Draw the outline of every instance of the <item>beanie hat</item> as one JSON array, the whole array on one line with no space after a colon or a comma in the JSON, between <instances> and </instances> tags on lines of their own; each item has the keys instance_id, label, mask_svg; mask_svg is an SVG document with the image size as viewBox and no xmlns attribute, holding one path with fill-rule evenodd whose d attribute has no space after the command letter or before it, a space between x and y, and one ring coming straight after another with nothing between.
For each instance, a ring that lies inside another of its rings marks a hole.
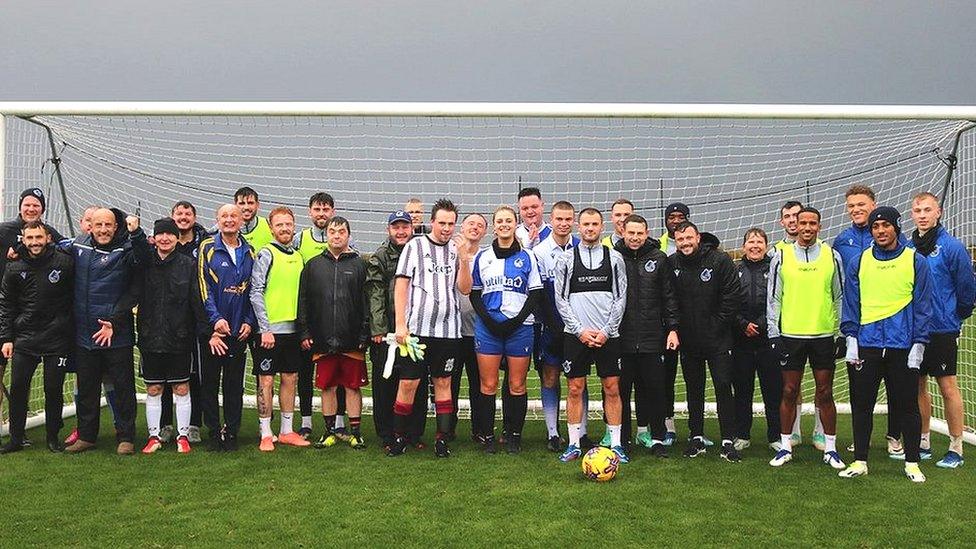
<instances>
[{"instance_id":1,"label":"beanie hat","mask_svg":"<svg viewBox=\"0 0 976 549\"><path fill-rule=\"evenodd\" d=\"M41 205L42 211L46 209L46 200L43 191L39 188L34 187L26 189L20 194L18 205L18 210L22 205L24 199L28 197L33 197L39 201Z\"/></svg>"},{"instance_id":2,"label":"beanie hat","mask_svg":"<svg viewBox=\"0 0 976 549\"><path fill-rule=\"evenodd\" d=\"M172 218L167 217L156 220L154 223L153 230L153 234L156 235L163 233L173 234L174 235L179 236L180 232L175 222Z\"/></svg>"},{"instance_id":3,"label":"beanie hat","mask_svg":"<svg viewBox=\"0 0 976 549\"><path fill-rule=\"evenodd\" d=\"M869 214L868 221L869 228L876 221L883 220L888 222L895 227L896 232L901 232L900 221L901 214L894 207L886 206L879 206Z\"/></svg>"}]
</instances>

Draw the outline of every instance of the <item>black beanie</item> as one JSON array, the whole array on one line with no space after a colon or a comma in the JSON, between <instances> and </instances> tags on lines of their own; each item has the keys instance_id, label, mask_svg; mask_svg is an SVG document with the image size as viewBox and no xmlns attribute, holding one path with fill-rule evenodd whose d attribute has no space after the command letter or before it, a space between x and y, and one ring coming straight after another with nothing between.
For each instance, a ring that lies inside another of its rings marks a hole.
<instances>
[{"instance_id":1,"label":"black beanie","mask_svg":"<svg viewBox=\"0 0 976 549\"><path fill-rule=\"evenodd\" d=\"M670 214L675 212L679 212L683 213L686 218L690 216L690 211L687 205L680 202L670 203L667 207L666 205L664 215L666 219Z\"/></svg>"},{"instance_id":2,"label":"black beanie","mask_svg":"<svg viewBox=\"0 0 976 549\"><path fill-rule=\"evenodd\" d=\"M878 207L869 214L868 221L869 228L876 221L883 220L888 222L895 227L896 232L901 233L900 220L901 215L895 207L885 206Z\"/></svg>"},{"instance_id":3,"label":"black beanie","mask_svg":"<svg viewBox=\"0 0 976 549\"><path fill-rule=\"evenodd\" d=\"M167 233L179 236L180 234L178 227L173 219L169 217L165 217L154 221L153 234L156 235L163 233Z\"/></svg>"},{"instance_id":4,"label":"black beanie","mask_svg":"<svg viewBox=\"0 0 976 549\"><path fill-rule=\"evenodd\" d=\"M43 191L39 188L27 188L22 192L20 196L18 206L18 210L22 205L23 201L25 198L30 196L36 198L41 204L42 211L46 210L46 200Z\"/></svg>"}]
</instances>

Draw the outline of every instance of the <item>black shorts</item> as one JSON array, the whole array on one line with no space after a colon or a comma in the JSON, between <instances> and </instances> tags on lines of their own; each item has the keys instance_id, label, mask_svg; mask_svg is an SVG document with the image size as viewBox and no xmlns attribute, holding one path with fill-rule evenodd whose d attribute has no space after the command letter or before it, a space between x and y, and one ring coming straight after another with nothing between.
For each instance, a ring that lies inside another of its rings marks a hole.
<instances>
[{"instance_id":1,"label":"black shorts","mask_svg":"<svg viewBox=\"0 0 976 549\"><path fill-rule=\"evenodd\" d=\"M781 342L788 357L784 364L781 358L780 364L783 370L792 371L803 371L808 360L813 370L835 370L836 364L834 357L835 349L835 340L832 336L809 339L786 337L781 337Z\"/></svg>"},{"instance_id":2,"label":"black shorts","mask_svg":"<svg viewBox=\"0 0 976 549\"><path fill-rule=\"evenodd\" d=\"M944 334L930 334L930 342L926 345L919 375L936 377L953 376L957 375L958 335L951 333Z\"/></svg>"},{"instance_id":3,"label":"black shorts","mask_svg":"<svg viewBox=\"0 0 976 549\"><path fill-rule=\"evenodd\" d=\"M591 370L591 365L596 364L597 375L601 378L619 376L621 371L620 348L619 338L611 338L600 348L591 348L582 343L578 337L567 334L564 338L563 355L565 359L562 365L563 372L567 378L578 378L588 376Z\"/></svg>"},{"instance_id":4,"label":"black shorts","mask_svg":"<svg viewBox=\"0 0 976 549\"><path fill-rule=\"evenodd\" d=\"M432 378L451 377L456 367L460 367L459 358L462 354L462 339L419 337L420 343L426 345L423 359L419 361L414 361L408 356L403 358L398 351L394 363L399 370L401 379L413 380L422 378L427 371Z\"/></svg>"},{"instance_id":5,"label":"black shorts","mask_svg":"<svg viewBox=\"0 0 976 549\"><path fill-rule=\"evenodd\" d=\"M305 360L301 351L297 334L275 334L275 346L270 349L265 349L260 346L260 338L255 338L258 342L253 348L253 361L252 374L257 376L266 375L273 375L283 373L297 373Z\"/></svg>"},{"instance_id":6,"label":"black shorts","mask_svg":"<svg viewBox=\"0 0 976 549\"><path fill-rule=\"evenodd\" d=\"M190 353L161 353L141 352L140 375L147 384L175 384L188 382L190 378L190 368L191 360Z\"/></svg>"}]
</instances>

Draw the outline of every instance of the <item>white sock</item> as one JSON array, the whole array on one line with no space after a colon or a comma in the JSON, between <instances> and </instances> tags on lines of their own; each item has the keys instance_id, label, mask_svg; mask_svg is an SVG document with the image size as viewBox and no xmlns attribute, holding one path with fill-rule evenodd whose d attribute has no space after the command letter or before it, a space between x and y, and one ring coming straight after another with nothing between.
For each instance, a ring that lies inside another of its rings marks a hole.
<instances>
[{"instance_id":1,"label":"white sock","mask_svg":"<svg viewBox=\"0 0 976 549\"><path fill-rule=\"evenodd\" d=\"M814 434L816 435L821 434L825 434L824 427L822 422L819 408L815 408L815 421Z\"/></svg>"},{"instance_id":2,"label":"white sock","mask_svg":"<svg viewBox=\"0 0 976 549\"><path fill-rule=\"evenodd\" d=\"M607 425L611 440L611 447L621 446L621 425L617 425Z\"/></svg>"},{"instance_id":3,"label":"white sock","mask_svg":"<svg viewBox=\"0 0 976 549\"><path fill-rule=\"evenodd\" d=\"M293 432L293 412L281 412L280 417L281 424L280 431L280 435L288 434Z\"/></svg>"},{"instance_id":4,"label":"white sock","mask_svg":"<svg viewBox=\"0 0 976 549\"><path fill-rule=\"evenodd\" d=\"M643 433L647 433L648 431L648 427L646 426L639 426L638 424L637 430L637 434L639 435Z\"/></svg>"},{"instance_id":5,"label":"white sock","mask_svg":"<svg viewBox=\"0 0 976 549\"><path fill-rule=\"evenodd\" d=\"M162 402L161 395L152 396L147 394L145 409L146 407L147 424L150 437L158 437L160 430L160 422L162 411Z\"/></svg>"},{"instance_id":6,"label":"white sock","mask_svg":"<svg viewBox=\"0 0 976 549\"><path fill-rule=\"evenodd\" d=\"M312 416L302 416L302 428L305 429L312 429Z\"/></svg>"},{"instance_id":7,"label":"white sock","mask_svg":"<svg viewBox=\"0 0 976 549\"><path fill-rule=\"evenodd\" d=\"M544 409L544 416L548 434L548 439L558 435L558 407L553 409Z\"/></svg>"},{"instance_id":8,"label":"white sock","mask_svg":"<svg viewBox=\"0 0 976 549\"><path fill-rule=\"evenodd\" d=\"M950 436L949 450L956 452L960 457L963 456L963 437L961 436L956 437Z\"/></svg>"},{"instance_id":9,"label":"white sock","mask_svg":"<svg viewBox=\"0 0 976 549\"><path fill-rule=\"evenodd\" d=\"M792 452L791 438L791 434L781 434L781 449L787 451Z\"/></svg>"},{"instance_id":10,"label":"white sock","mask_svg":"<svg viewBox=\"0 0 976 549\"><path fill-rule=\"evenodd\" d=\"M259 417L259 422L260 428L261 438L265 438L272 437L273 434L270 426L271 418L269 417Z\"/></svg>"},{"instance_id":11,"label":"white sock","mask_svg":"<svg viewBox=\"0 0 976 549\"><path fill-rule=\"evenodd\" d=\"M177 426L178 436L188 436L190 424L191 408L191 398L189 394L183 395L178 395L174 394L174 406Z\"/></svg>"},{"instance_id":12,"label":"white sock","mask_svg":"<svg viewBox=\"0 0 976 549\"><path fill-rule=\"evenodd\" d=\"M336 418L335 423L335 427L336 429L340 429L345 428L345 423L344 419L345 419L344 415L337 415Z\"/></svg>"},{"instance_id":13,"label":"white sock","mask_svg":"<svg viewBox=\"0 0 976 549\"><path fill-rule=\"evenodd\" d=\"M930 437L930 432L926 432L921 434L920 441L920 449L925 450L930 450L931 446Z\"/></svg>"},{"instance_id":14,"label":"white sock","mask_svg":"<svg viewBox=\"0 0 976 549\"><path fill-rule=\"evenodd\" d=\"M824 452L836 452L836 435L825 435L825 448Z\"/></svg>"},{"instance_id":15,"label":"white sock","mask_svg":"<svg viewBox=\"0 0 976 549\"><path fill-rule=\"evenodd\" d=\"M580 422L575 424L568 424L568 428L569 444L572 445L579 446L580 439L582 434L582 428Z\"/></svg>"},{"instance_id":16,"label":"white sock","mask_svg":"<svg viewBox=\"0 0 976 549\"><path fill-rule=\"evenodd\" d=\"M802 409L802 404L797 404L796 409L796 414L795 419L792 430L792 434L800 435L800 424Z\"/></svg>"},{"instance_id":17,"label":"white sock","mask_svg":"<svg viewBox=\"0 0 976 549\"><path fill-rule=\"evenodd\" d=\"M673 417L669 417L665 419L666 432L675 432L675 424L674 419Z\"/></svg>"}]
</instances>

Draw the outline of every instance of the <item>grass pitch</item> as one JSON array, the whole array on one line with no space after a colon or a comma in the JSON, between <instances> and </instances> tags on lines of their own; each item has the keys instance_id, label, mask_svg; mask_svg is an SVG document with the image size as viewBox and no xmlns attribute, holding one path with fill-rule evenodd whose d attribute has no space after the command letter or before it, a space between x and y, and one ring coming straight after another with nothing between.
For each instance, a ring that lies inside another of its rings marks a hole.
<instances>
[{"instance_id":1,"label":"grass pitch","mask_svg":"<svg viewBox=\"0 0 976 549\"><path fill-rule=\"evenodd\" d=\"M902 463L887 459L883 447L884 417L878 417L869 477L845 480L819 461L820 454L807 444L799 448L794 462L779 470L766 465L772 453L761 443L745 451L742 464L725 463L713 447L706 456L692 460L679 457L681 448L674 448L670 459L660 460L636 450L615 480L604 485L584 480L578 463L562 464L544 448L542 422L529 422L522 454L485 456L466 438L468 423L462 422L451 459L435 460L430 449L395 458L384 457L373 436L370 417L365 420L368 448L360 452L344 446L321 450L281 447L270 455L258 452L255 411L246 409L239 452L211 454L199 443L189 455L178 455L172 445L152 456L116 457L107 410L103 410L103 427L97 450L76 456L54 455L43 449L43 430L28 432L36 447L1 458L3 489L0 493L0 543L4 546L227 546L231 544L302 546L334 545L349 546L563 546L580 544L691 546L964 546L976 543L973 464L954 471L938 470L931 461L922 465L929 482L917 486L902 476ZM850 443L850 417L840 416L840 445ZM937 460L947 445L945 437L935 435L934 448ZM137 450L145 440L144 417L140 409ZM752 440L763 441L763 418L757 419ZM716 436L717 422L708 420L706 432ZM591 421L591 430L599 437L603 428ZM813 419L806 417L803 431L809 432Z\"/></svg>"}]
</instances>

